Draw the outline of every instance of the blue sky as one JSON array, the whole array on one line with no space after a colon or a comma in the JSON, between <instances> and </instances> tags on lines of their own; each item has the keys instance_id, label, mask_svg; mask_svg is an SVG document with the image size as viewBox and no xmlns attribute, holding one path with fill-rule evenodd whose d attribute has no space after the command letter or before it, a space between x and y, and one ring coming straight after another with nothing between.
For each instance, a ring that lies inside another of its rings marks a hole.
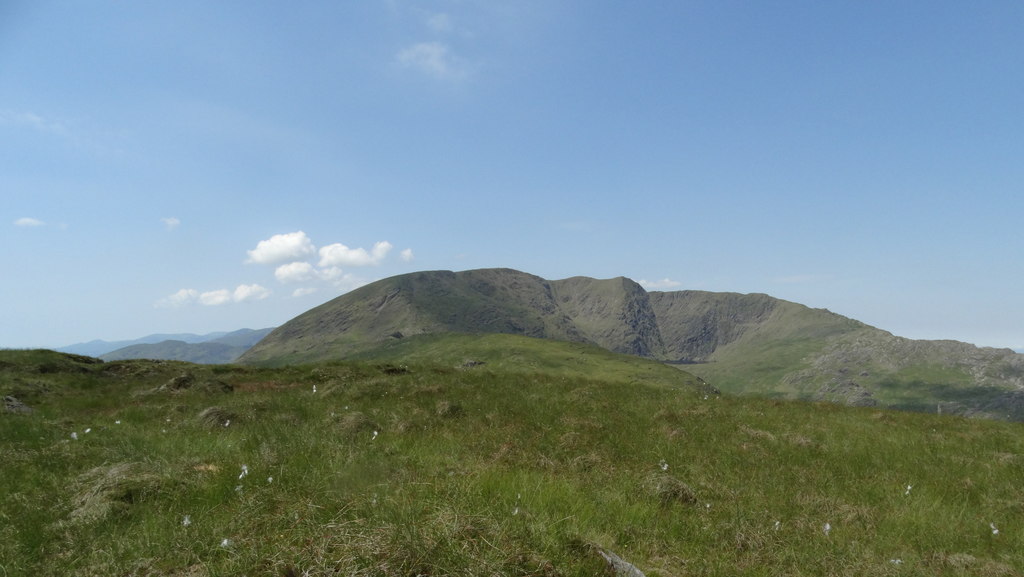
<instances>
[{"instance_id":1,"label":"blue sky","mask_svg":"<svg viewBox=\"0 0 1024 577\"><path fill-rule=\"evenodd\" d=\"M204 332L273 326L366 282L416 270L512 267L547 278L628 276L653 289L759 292L844 314L903 336L1024 348L1024 235L1021 224L1024 200L1024 2L679 2L392 0L348 2L26 1L0 3L0 267L0 347L59 346L95 339L130 339L157 332Z\"/></svg>"}]
</instances>

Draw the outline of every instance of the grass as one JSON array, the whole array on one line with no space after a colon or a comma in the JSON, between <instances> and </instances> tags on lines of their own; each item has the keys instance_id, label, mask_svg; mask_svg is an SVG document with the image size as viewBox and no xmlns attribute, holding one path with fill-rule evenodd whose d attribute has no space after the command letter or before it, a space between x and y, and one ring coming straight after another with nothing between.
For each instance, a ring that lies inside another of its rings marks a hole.
<instances>
[{"instance_id":1,"label":"grass","mask_svg":"<svg viewBox=\"0 0 1024 577\"><path fill-rule=\"evenodd\" d=\"M467 352L483 364L459 369L465 358L439 342L391 359L268 368L135 361L95 364L51 352L0 352L0 392L21 392L32 414L0 414L0 482L8 494L0 503L0 574L5 575L597 575L605 568L597 549L612 551L650 575L1018 575L1024 568L1024 437L1018 424L805 403L706 395L690 380L635 379L641 366L617 366L617 356L595 361L590 349L551 349L561 364L538 358L533 365L485 357L487 345ZM527 358L535 343L504 342L510 357ZM187 372L194 385L177 389L160 387Z\"/></svg>"}]
</instances>

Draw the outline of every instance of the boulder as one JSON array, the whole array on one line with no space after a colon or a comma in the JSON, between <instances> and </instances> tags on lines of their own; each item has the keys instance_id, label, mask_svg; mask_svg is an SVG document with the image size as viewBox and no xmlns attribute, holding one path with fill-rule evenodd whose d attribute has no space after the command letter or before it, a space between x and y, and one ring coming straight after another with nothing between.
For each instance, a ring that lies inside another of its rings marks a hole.
<instances>
[{"instance_id":1,"label":"boulder","mask_svg":"<svg viewBox=\"0 0 1024 577\"><path fill-rule=\"evenodd\" d=\"M14 396L5 396L3 400L5 409L8 412L20 414L28 414L33 412L33 409L23 403Z\"/></svg>"}]
</instances>

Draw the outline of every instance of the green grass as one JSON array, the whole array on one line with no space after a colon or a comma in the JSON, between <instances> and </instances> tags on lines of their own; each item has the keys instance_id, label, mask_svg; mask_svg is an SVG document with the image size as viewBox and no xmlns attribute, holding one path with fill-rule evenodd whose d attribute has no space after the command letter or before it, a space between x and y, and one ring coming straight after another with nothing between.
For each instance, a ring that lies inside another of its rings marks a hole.
<instances>
[{"instance_id":1,"label":"green grass","mask_svg":"<svg viewBox=\"0 0 1024 577\"><path fill-rule=\"evenodd\" d=\"M494 353L493 343L465 344L459 355L437 340L382 359L277 368L214 367L158 362L83 363L55 353L0 352L0 392L21 391L35 411L29 415L0 414L0 487L0 575L597 575L604 567L593 548L612 550L650 575L1018 575L1024 568L1024 436L1018 424L783 401L706 396L686 380L646 378L647 366L616 366L616 356L600 357L591 348L553 348L546 359L536 343L504 341L508 358ZM158 388L184 372L194 376L192 387L175 391ZM455 369L469 358L486 364ZM231 393L209 383L229 383Z\"/></svg>"}]
</instances>

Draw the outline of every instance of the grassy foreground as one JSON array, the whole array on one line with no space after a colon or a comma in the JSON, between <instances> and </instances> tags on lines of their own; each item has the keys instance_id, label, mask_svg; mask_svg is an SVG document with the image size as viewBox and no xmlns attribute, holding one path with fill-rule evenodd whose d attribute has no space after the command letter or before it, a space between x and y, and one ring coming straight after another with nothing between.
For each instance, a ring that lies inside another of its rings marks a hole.
<instances>
[{"instance_id":1,"label":"grassy foreground","mask_svg":"<svg viewBox=\"0 0 1024 577\"><path fill-rule=\"evenodd\" d=\"M0 412L0 575L396 575L601 575L606 567L596 548L616 553L649 575L1019 575L1024 568L1024 430L1017 424L816 404L706 396L686 376L676 383L619 377L613 357L575 371L518 368L421 360L404 365L374 361L265 368L140 361L101 363L45 351L1 351L0 390L35 409L31 414Z\"/></svg>"}]
</instances>

